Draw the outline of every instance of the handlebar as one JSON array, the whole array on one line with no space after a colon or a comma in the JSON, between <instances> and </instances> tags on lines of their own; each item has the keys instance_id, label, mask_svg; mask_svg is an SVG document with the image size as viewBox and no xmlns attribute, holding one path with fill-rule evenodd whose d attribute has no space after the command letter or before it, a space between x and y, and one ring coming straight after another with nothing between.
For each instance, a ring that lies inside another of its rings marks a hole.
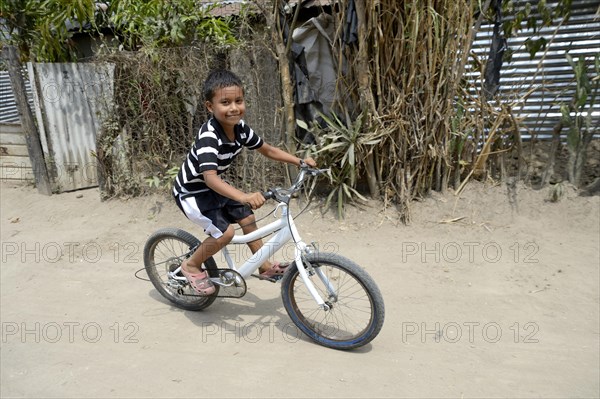
<instances>
[{"instance_id":1,"label":"handlebar","mask_svg":"<svg viewBox=\"0 0 600 399\"><path fill-rule=\"evenodd\" d=\"M270 189L266 191L261 193L265 199L266 200L273 199L275 197L275 193L271 190L273 189Z\"/></svg>"},{"instance_id":2,"label":"handlebar","mask_svg":"<svg viewBox=\"0 0 600 399\"><path fill-rule=\"evenodd\" d=\"M302 163L300 168L300 172L294 181L291 187L285 189L277 187L268 189L268 190L262 193L263 197L267 200L272 199L276 199L279 201L284 201L290 198L292 194L296 192L301 188L306 176L317 176L324 173L329 172L329 169L314 169L303 163Z\"/></svg>"}]
</instances>

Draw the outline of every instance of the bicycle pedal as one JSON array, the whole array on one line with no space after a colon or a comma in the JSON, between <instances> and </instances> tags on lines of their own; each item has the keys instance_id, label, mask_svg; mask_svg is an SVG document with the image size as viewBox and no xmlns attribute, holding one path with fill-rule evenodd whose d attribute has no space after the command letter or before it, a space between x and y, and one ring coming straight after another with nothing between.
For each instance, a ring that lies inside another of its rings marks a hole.
<instances>
[{"instance_id":1,"label":"bicycle pedal","mask_svg":"<svg viewBox=\"0 0 600 399\"><path fill-rule=\"evenodd\" d=\"M273 283L277 283L282 277L275 278L262 276L258 274L252 274L251 276L255 277L261 280L268 281Z\"/></svg>"},{"instance_id":2,"label":"bicycle pedal","mask_svg":"<svg viewBox=\"0 0 600 399\"><path fill-rule=\"evenodd\" d=\"M216 270L217 274L213 272L211 276L211 281L219 288L218 291L217 297L221 297L238 298L242 297L246 294L247 288L246 283L242 276L238 272L228 268L220 268Z\"/></svg>"}]
</instances>

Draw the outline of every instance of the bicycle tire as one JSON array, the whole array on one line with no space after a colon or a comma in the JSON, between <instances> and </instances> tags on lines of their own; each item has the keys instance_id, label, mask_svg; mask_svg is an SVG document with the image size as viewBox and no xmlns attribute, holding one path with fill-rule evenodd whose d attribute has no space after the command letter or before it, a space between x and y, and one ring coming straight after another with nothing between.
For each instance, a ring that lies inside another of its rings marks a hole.
<instances>
[{"instance_id":1,"label":"bicycle tire","mask_svg":"<svg viewBox=\"0 0 600 399\"><path fill-rule=\"evenodd\" d=\"M154 286L161 295L182 309L196 311L204 309L213 303L219 291L219 287L217 285L215 293L209 296L198 296L188 283L184 282L182 288L173 288L168 285L168 272L176 269L187 256L191 255L191 249L200 244L199 240L191 234L178 228L164 228L153 233L148 239L144 248L144 265L149 278ZM212 256L204 264L209 276L214 277L218 276L217 266Z\"/></svg>"},{"instance_id":2,"label":"bicycle tire","mask_svg":"<svg viewBox=\"0 0 600 399\"><path fill-rule=\"evenodd\" d=\"M385 314L384 302L379 289L371 277L359 266L345 257L331 253L312 253L304 258L315 270L319 269L325 274L335 287L337 294L337 298L332 298L326 291L326 286L315 272L311 277L311 280L325 301L332 307L329 311L319 307L303 282L295 263L290 266L283 276L281 290L284 307L294 324L306 335L319 344L330 348L347 350L357 348L365 345L374 339L379 333L383 325ZM358 332L353 333L349 332L350 324L356 324ZM358 314L355 318L347 312L354 308ZM361 299L357 297L361 293L365 296Z\"/></svg>"}]
</instances>

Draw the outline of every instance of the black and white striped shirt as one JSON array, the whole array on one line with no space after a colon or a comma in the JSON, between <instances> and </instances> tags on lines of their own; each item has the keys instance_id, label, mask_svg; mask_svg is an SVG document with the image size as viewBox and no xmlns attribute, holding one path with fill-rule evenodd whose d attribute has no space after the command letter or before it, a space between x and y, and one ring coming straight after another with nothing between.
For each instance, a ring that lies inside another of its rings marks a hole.
<instances>
[{"instance_id":1,"label":"black and white striped shirt","mask_svg":"<svg viewBox=\"0 0 600 399\"><path fill-rule=\"evenodd\" d=\"M197 137L184 162L174 182L173 194L187 196L209 191L210 190L204 181L202 173L208 170L216 170L218 175L226 171L237 155L242 151L242 147L247 147L251 149L258 149L263 145L263 141L242 119L235 127L235 139L232 143L227 137L222 127L216 119L212 118L201 127Z\"/></svg>"}]
</instances>

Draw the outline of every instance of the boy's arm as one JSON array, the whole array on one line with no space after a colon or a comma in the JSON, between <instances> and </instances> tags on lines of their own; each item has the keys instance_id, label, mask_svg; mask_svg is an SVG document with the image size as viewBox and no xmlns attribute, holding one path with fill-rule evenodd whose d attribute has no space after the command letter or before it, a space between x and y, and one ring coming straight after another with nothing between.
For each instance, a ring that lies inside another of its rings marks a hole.
<instances>
[{"instance_id":1,"label":"boy's arm","mask_svg":"<svg viewBox=\"0 0 600 399\"><path fill-rule=\"evenodd\" d=\"M203 172L204 181L209 188L218 193L226 197L244 204L248 204L253 209L258 209L265 203L265 199L261 193L259 192L247 194L237 189L221 179L217 174L216 170L208 170Z\"/></svg>"},{"instance_id":2,"label":"boy's arm","mask_svg":"<svg viewBox=\"0 0 600 399\"><path fill-rule=\"evenodd\" d=\"M299 166L302 160L299 158L284 151L276 147L270 145L266 143L256 150L266 157L275 161L283 162ZM312 167L317 167L315 162L312 158L308 158L303 161Z\"/></svg>"}]
</instances>

